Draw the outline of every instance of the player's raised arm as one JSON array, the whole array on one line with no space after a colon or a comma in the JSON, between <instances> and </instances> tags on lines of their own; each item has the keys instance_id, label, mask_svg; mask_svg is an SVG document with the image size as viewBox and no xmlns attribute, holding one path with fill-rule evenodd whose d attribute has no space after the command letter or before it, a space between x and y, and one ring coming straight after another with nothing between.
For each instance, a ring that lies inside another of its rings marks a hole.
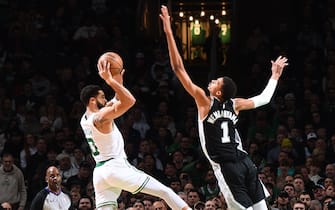
<instances>
[{"instance_id":1,"label":"player's raised arm","mask_svg":"<svg viewBox=\"0 0 335 210\"><path fill-rule=\"evenodd\" d=\"M167 7L163 5L161 9L160 19L162 20L163 26L167 41L171 66L176 75L186 90L195 100L198 106L203 106L208 104L209 100L205 93L201 88L194 84L185 69L182 58L178 50L177 46L175 42L174 35L171 27L170 16Z\"/></svg>"},{"instance_id":2,"label":"player's raised arm","mask_svg":"<svg viewBox=\"0 0 335 210\"><path fill-rule=\"evenodd\" d=\"M267 85L260 95L258 95L248 99L238 98L235 99L235 109L237 112L243 110L253 109L264 105L270 102L275 90L279 79L282 74L284 67L288 65L288 60L286 57L280 56L274 61L271 61L272 65L271 70L272 70L272 74L270 79L269 80Z\"/></svg>"},{"instance_id":3,"label":"player's raised arm","mask_svg":"<svg viewBox=\"0 0 335 210\"><path fill-rule=\"evenodd\" d=\"M130 93L130 91L117 81L123 81L121 80L123 79L118 77L123 77L123 72L120 74L116 74L112 76L111 72L110 71L110 64L106 61L98 64L98 68L100 77L105 80L105 81L115 92L118 98L118 100L111 106L106 107L100 110L98 121L111 120L116 118L120 116L128 110L135 104L136 100L134 96Z\"/></svg>"}]
</instances>

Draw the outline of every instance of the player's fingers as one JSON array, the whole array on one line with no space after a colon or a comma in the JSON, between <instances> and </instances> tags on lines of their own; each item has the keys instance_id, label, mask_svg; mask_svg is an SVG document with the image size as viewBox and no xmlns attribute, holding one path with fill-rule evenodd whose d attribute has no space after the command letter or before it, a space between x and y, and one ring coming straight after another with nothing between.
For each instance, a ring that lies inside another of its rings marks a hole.
<instances>
[{"instance_id":1,"label":"player's fingers","mask_svg":"<svg viewBox=\"0 0 335 210\"><path fill-rule=\"evenodd\" d=\"M108 63L106 60L107 65L106 66L107 70L110 70L111 65L109 61Z\"/></svg>"},{"instance_id":2,"label":"player's fingers","mask_svg":"<svg viewBox=\"0 0 335 210\"><path fill-rule=\"evenodd\" d=\"M102 63L100 61L97 65L98 69L98 71L102 71Z\"/></svg>"}]
</instances>

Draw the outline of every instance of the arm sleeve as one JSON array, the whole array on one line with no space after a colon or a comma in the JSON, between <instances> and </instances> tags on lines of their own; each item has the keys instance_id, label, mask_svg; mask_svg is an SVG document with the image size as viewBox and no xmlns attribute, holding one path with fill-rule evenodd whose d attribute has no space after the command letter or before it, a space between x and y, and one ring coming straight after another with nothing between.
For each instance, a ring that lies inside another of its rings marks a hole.
<instances>
[{"instance_id":1,"label":"arm sleeve","mask_svg":"<svg viewBox=\"0 0 335 210\"><path fill-rule=\"evenodd\" d=\"M274 79L270 79L267 85L261 94L248 99L252 100L254 103L254 108L256 108L264 105L270 102L271 99L273 95L277 85L278 81Z\"/></svg>"}]
</instances>

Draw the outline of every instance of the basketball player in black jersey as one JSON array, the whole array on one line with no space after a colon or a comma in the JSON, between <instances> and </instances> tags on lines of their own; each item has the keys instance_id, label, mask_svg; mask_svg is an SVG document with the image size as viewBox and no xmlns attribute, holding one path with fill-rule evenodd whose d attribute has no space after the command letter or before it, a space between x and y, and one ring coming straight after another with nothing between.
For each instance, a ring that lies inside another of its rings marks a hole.
<instances>
[{"instance_id":1,"label":"basketball player in black jersey","mask_svg":"<svg viewBox=\"0 0 335 210\"><path fill-rule=\"evenodd\" d=\"M173 70L187 92L194 98L198 111L198 122L200 142L203 151L212 166L220 187L221 192L223 193L229 209L239 210L246 209L262 210L267 209L265 198L269 195L264 186L259 179L257 173L257 168L243 149L241 140L236 127L239 111L253 109L268 103L272 97L284 67L288 65L286 57L279 56L275 61L271 61L272 65L272 75L266 87L260 95L248 99L240 98L235 98L236 86L233 80L228 77L221 77L211 81L208 86L209 96L206 95L205 91L193 83L184 67L183 61L178 51L171 28L170 17L166 6L162 6L160 15L167 41L171 65Z\"/></svg>"}]
</instances>

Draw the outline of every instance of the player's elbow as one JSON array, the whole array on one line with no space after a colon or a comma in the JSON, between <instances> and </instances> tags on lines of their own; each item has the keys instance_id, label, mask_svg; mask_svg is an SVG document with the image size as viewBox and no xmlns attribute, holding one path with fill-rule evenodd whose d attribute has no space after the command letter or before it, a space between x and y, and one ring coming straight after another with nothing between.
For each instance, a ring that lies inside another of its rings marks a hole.
<instances>
[{"instance_id":1,"label":"player's elbow","mask_svg":"<svg viewBox=\"0 0 335 210\"><path fill-rule=\"evenodd\" d=\"M136 100L133 96L133 101L132 99L131 103L132 107L134 104L135 106Z\"/></svg>"},{"instance_id":2,"label":"player's elbow","mask_svg":"<svg viewBox=\"0 0 335 210\"><path fill-rule=\"evenodd\" d=\"M128 101L129 103L129 107L133 107L131 106L135 105L136 101L135 97L131 97L129 101Z\"/></svg>"}]
</instances>

